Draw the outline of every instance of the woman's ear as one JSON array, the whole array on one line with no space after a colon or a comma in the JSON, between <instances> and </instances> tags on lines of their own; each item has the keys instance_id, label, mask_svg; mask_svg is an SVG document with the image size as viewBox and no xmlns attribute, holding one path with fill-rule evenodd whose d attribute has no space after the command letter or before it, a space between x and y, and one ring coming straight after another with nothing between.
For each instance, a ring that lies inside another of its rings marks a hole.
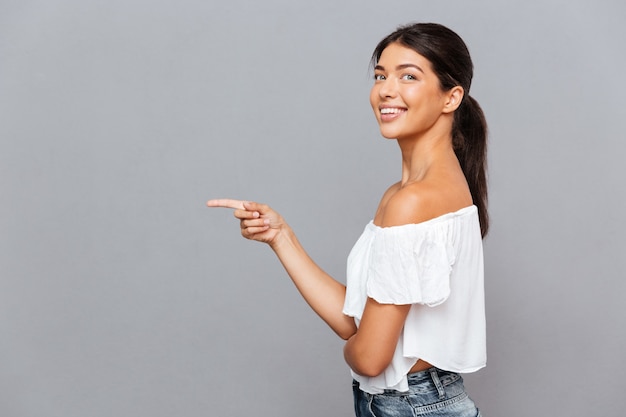
<instances>
[{"instance_id":1,"label":"woman's ear","mask_svg":"<svg viewBox=\"0 0 626 417\"><path fill-rule=\"evenodd\" d=\"M445 93L446 97L446 100L444 104L443 113L449 113L454 112L460 105L463 99L464 93L464 89L460 86L456 86L451 89Z\"/></svg>"}]
</instances>

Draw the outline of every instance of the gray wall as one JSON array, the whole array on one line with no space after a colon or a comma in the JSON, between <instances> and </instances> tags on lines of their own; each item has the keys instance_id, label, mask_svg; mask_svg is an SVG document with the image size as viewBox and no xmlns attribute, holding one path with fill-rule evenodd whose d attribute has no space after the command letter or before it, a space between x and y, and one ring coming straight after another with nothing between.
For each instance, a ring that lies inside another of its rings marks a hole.
<instances>
[{"instance_id":1,"label":"gray wall","mask_svg":"<svg viewBox=\"0 0 626 417\"><path fill-rule=\"evenodd\" d=\"M368 58L376 42L399 24L414 21L437 21L452 27L468 42L477 70L472 95L483 105L491 127L490 167L492 231L485 243L488 305L488 367L466 378L468 389L487 416L623 416L626 330L624 255L624 153L626 5L621 1L323 1L307 2L281 1L1 0L0 5L0 415L4 417L205 416L350 416L352 411L349 375L338 340L301 300L267 247L241 239L230 211L205 209L204 200L220 196L269 202L288 219L315 260L342 281L346 255L375 208L382 191L399 176L399 152L395 143L381 139L369 106Z\"/></svg>"}]
</instances>

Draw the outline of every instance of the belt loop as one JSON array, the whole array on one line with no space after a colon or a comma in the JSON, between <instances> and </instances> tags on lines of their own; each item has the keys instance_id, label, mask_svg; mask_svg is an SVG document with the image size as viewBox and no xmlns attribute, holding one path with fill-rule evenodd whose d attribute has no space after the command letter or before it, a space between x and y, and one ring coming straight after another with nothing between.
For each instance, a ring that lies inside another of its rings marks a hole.
<instances>
[{"instance_id":1,"label":"belt loop","mask_svg":"<svg viewBox=\"0 0 626 417\"><path fill-rule=\"evenodd\" d=\"M439 395L439 399L441 400L445 398L445 391L443 386L438 376L437 369L433 367L433 368L430 369L430 374L431 378L437 389Z\"/></svg>"}]
</instances>

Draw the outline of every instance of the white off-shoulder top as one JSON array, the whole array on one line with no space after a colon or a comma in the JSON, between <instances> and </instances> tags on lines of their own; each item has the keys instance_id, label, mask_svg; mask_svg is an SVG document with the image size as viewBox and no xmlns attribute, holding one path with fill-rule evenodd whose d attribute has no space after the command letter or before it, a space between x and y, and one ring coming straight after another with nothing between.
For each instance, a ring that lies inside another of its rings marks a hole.
<instances>
[{"instance_id":1,"label":"white off-shoulder top","mask_svg":"<svg viewBox=\"0 0 626 417\"><path fill-rule=\"evenodd\" d=\"M391 363L381 374L375 377L365 377L352 372L353 378L359 382L362 390L373 394L380 393L385 389L408 391L407 373L419 358L441 369L462 373L473 372L486 365L486 348L483 253L477 206L470 206L421 223L381 228L370 221L350 253L347 264L347 288L343 312L354 318L358 327L368 296L383 304L412 304Z\"/></svg>"}]
</instances>

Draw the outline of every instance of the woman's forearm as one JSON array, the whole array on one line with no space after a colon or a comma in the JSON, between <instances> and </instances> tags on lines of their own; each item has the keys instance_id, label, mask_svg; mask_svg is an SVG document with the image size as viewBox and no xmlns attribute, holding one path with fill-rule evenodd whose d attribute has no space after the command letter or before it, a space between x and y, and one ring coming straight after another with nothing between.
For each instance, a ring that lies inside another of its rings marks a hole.
<instances>
[{"instance_id":1,"label":"woman's forearm","mask_svg":"<svg viewBox=\"0 0 626 417\"><path fill-rule=\"evenodd\" d=\"M353 319L342 312L345 296L345 286L334 279L319 267L307 254L290 228L286 226L270 245L298 290L309 305L342 339L346 340L356 332L356 326Z\"/></svg>"},{"instance_id":2,"label":"woman's forearm","mask_svg":"<svg viewBox=\"0 0 626 417\"><path fill-rule=\"evenodd\" d=\"M278 213L265 204L229 199L214 199L207 202L207 207L221 207L235 209L234 215L240 222L242 236L249 239L269 244L276 254L299 291L307 302L320 317L341 337L346 340L356 332L356 326L353 319L342 313L345 296L345 286L334 279L315 264L302 247L290 227Z\"/></svg>"}]
</instances>

